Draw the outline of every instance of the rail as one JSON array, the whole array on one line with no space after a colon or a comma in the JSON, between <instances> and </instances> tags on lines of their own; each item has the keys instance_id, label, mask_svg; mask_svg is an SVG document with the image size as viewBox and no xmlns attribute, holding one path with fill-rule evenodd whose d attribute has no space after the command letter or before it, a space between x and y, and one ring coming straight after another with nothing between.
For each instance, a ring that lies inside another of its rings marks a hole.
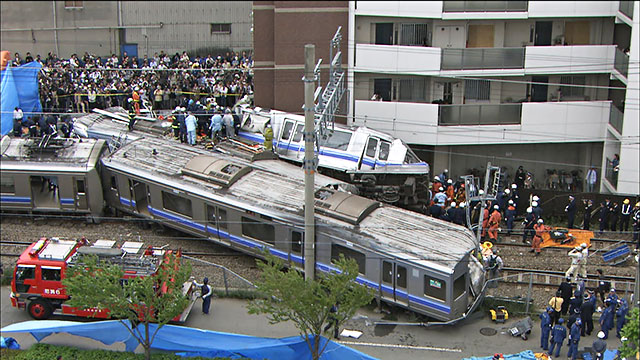
<instances>
[{"instance_id":1,"label":"rail","mask_svg":"<svg viewBox=\"0 0 640 360\"><path fill-rule=\"evenodd\" d=\"M622 134L623 125L624 117L624 113L613 104L611 104L610 109L609 123L610 123L612 127L618 131L618 133Z\"/></svg>"},{"instance_id":2,"label":"rail","mask_svg":"<svg viewBox=\"0 0 640 360\"><path fill-rule=\"evenodd\" d=\"M614 68L621 74L626 78L628 77L629 59L629 55L628 55L621 50L621 49L616 47L615 53L614 64Z\"/></svg>"},{"instance_id":3,"label":"rail","mask_svg":"<svg viewBox=\"0 0 640 360\"><path fill-rule=\"evenodd\" d=\"M619 1L619 11L621 12L631 19L633 19L634 5L634 1Z\"/></svg>"},{"instance_id":4,"label":"rail","mask_svg":"<svg viewBox=\"0 0 640 360\"><path fill-rule=\"evenodd\" d=\"M519 47L517 48L443 48L441 55L441 70L460 70L483 69L523 69L525 60L525 47Z\"/></svg>"}]
</instances>

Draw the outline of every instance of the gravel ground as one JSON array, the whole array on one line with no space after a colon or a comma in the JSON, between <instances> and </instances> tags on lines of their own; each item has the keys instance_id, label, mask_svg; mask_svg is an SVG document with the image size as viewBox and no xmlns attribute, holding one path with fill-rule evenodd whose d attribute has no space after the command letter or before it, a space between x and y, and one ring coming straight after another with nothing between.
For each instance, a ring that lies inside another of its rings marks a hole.
<instances>
[{"instance_id":1,"label":"gravel ground","mask_svg":"<svg viewBox=\"0 0 640 360\"><path fill-rule=\"evenodd\" d=\"M259 274L254 258L215 244L195 238L177 231L156 225L145 229L137 221L117 220L106 221L99 224L89 224L80 219L76 220L48 218L37 218L31 219L27 217L4 215L0 218L0 240L5 241L37 241L41 236L77 239L84 236L91 242L99 239L116 240L117 246L126 241L139 241L155 247L159 247L169 244L167 248L172 249L180 248L184 251L221 254L217 256L193 256L215 265L193 260L184 260L191 262L193 276L200 282L206 275L214 288L224 288L224 276L220 266L224 267L243 278L253 282L258 278ZM8 254L18 254L25 250L25 246L9 245L2 245L0 259L5 270L10 271L15 265L17 257ZM227 271L227 282L230 287L237 288L246 288L251 287L247 283L231 273Z\"/></svg>"}]
</instances>

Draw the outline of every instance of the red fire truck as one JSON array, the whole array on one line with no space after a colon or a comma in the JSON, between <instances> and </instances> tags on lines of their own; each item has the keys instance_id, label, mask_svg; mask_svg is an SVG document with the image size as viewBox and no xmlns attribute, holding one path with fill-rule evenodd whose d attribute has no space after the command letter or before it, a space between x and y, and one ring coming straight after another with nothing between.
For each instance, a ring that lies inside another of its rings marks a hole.
<instances>
[{"instance_id":1,"label":"red fire truck","mask_svg":"<svg viewBox=\"0 0 640 360\"><path fill-rule=\"evenodd\" d=\"M82 254L92 254L98 256L100 263L116 264L123 267L124 273L124 279L154 275L163 262L165 254L172 252L163 249L145 248L142 242L124 242L121 247L114 247L116 241L106 240L98 240L91 245L86 239L78 240L70 240L54 238L43 238L32 244L21 254L16 265L13 278L11 283L12 291L10 295L12 306L21 309L27 310L34 319L47 319L54 313L87 317L108 318L110 312L106 309L82 309L69 306L64 303L68 298L62 283L67 268L75 265ZM189 304L183 313L175 317L172 321L179 322L185 321L197 297L196 289L192 282L184 282L182 291L190 300Z\"/></svg>"}]
</instances>

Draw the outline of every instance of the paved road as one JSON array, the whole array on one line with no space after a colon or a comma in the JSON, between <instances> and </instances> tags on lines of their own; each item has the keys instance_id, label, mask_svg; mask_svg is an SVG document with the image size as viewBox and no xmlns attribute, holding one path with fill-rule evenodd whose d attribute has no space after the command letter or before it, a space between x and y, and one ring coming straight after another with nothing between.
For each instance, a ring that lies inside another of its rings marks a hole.
<instances>
[{"instance_id":1,"label":"paved road","mask_svg":"<svg viewBox=\"0 0 640 360\"><path fill-rule=\"evenodd\" d=\"M428 359L457 360L472 356L486 356L498 352L509 354L527 350L537 351L539 347L539 323L536 323L530 339L526 341L512 337L505 332L507 327L516 321L511 319L505 324L494 324L486 316L467 321L454 327L437 326L428 328L407 326L398 326L385 329L372 325L373 321L381 319L381 315L368 310L358 311L358 319L352 321L347 328L364 332L360 339L342 338L342 342L372 356L382 359ZM264 316L252 315L248 314L245 301L234 299L213 299L210 315L203 315L200 309L200 300L196 303L185 325L190 327L256 336L277 338L297 335L297 329L290 323L271 325ZM46 343L70 345L82 348L94 348L124 351L124 344L105 345L96 341L65 334L54 334L42 340ZM10 290L8 286L2 286L0 302L1 308L0 323L2 327L13 323L31 320L27 313L11 307L9 296ZM22 348L27 348L36 342L29 334L10 334L21 344ZM491 336L480 335L480 329L486 327L496 329L498 334ZM581 346L590 346L595 339L595 331L593 335L581 341ZM89 321L84 319L59 316L53 318L61 320ZM619 341L609 339L609 348L619 347ZM568 350L565 345L562 355Z\"/></svg>"}]
</instances>

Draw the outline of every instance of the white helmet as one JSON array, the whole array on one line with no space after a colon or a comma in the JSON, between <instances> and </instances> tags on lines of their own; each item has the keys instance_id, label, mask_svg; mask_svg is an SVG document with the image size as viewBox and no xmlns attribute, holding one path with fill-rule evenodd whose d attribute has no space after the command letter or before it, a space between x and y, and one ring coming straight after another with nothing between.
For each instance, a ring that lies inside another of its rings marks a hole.
<instances>
[{"instance_id":1,"label":"white helmet","mask_svg":"<svg viewBox=\"0 0 640 360\"><path fill-rule=\"evenodd\" d=\"M538 201L539 199L540 198L536 195L534 195L532 199L534 201Z\"/></svg>"},{"instance_id":2,"label":"white helmet","mask_svg":"<svg viewBox=\"0 0 640 360\"><path fill-rule=\"evenodd\" d=\"M508 202L511 206L512 205L514 204L513 200L509 200Z\"/></svg>"},{"instance_id":3,"label":"white helmet","mask_svg":"<svg viewBox=\"0 0 640 360\"><path fill-rule=\"evenodd\" d=\"M541 224L542 223L544 222L543 219L538 219L538 221L537 222Z\"/></svg>"},{"instance_id":4,"label":"white helmet","mask_svg":"<svg viewBox=\"0 0 640 360\"><path fill-rule=\"evenodd\" d=\"M499 206L498 205L494 205L494 209L498 210L499 208Z\"/></svg>"},{"instance_id":5,"label":"white helmet","mask_svg":"<svg viewBox=\"0 0 640 360\"><path fill-rule=\"evenodd\" d=\"M533 201L532 204L533 207L537 207L538 206L538 202L537 201Z\"/></svg>"},{"instance_id":6,"label":"white helmet","mask_svg":"<svg viewBox=\"0 0 640 360\"><path fill-rule=\"evenodd\" d=\"M526 213L532 213L532 207L528 207L526 211L528 212Z\"/></svg>"},{"instance_id":7,"label":"white helmet","mask_svg":"<svg viewBox=\"0 0 640 360\"><path fill-rule=\"evenodd\" d=\"M456 203L454 202L452 202L451 205L451 207L456 207Z\"/></svg>"},{"instance_id":8,"label":"white helmet","mask_svg":"<svg viewBox=\"0 0 640 360\"><path fill-rule=\"evenodd\" d=\"M484 190L480 189L479 191L479 195L483 195L484 194Z\"/></svg>"},{"instance_id":9,"label":"white helmet","mask_svg":"<svg viewBox=\"0 0 640 360\"><path fill-rule=\"evenodd\" d=\"M516 185L515 183L511 185L512 190L513 189L516 189L517 187L517 183Z\"/></svg>"},{"instance_id":10,"label":"white helmet","mask_svg":"<svg viewBox=\"0 0 640 360\"><path fill-rule=\"evenodd\" d=\"M467 205L466 204L465 202L461 202L459 206L461 207L459 208L463 208Z\"/></svg>"},{"instance_id":11,"label":"white helmet","mask_svg":"<svg viewBox=\"0 0 640 360\"><path fill-rule=\"evenodd\" d=\"M508 188L504 190L505 195L506 194L510 194L510 188L509 190Z\"/></svg>"}]
</instances>

